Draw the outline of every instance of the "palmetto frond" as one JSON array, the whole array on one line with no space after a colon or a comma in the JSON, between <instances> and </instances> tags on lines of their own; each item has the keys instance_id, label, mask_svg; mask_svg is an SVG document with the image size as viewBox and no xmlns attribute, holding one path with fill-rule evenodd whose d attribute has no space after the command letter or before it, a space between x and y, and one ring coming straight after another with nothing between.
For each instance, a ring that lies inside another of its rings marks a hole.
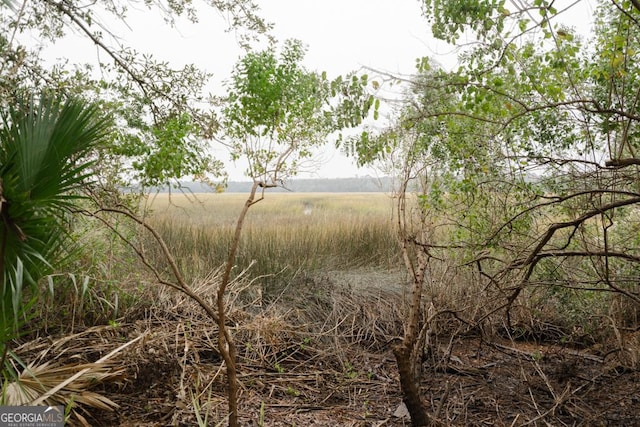
<instances>
[{"instance_id":1,"label":"palmetto frond","mask_svg":"<svg viewBox=\"0 0 640 427\"><path fill-rule=\"evenodd\" d=\"M116 408L118 405L102 395L87 390L102 383L117 380L123 375L123 369L116 369L108 363L90 363L67 365L56 365L46 362L38 365L31 364L23 370L15 380L5 384L4 404L10 406L27 405L45 393L70 377L77 374L77 378L46 400L45 403L51 406L60 405L66 406L70 400L86 406L108 410Z\"/></svg>"},{"instance_id":2,"label":"palmetto frond","mask_svg":"<svg viewBox=\"0 0 640 427\"><path fill-rule=\"evenodd\" d=\"M35 284L38 279L49 270L64 239L66 228L64 224L70 203L79 196L78 190L86 181L92 164L90 154L110 132L110 120L102 115L98 106L74 99L63 101L54 97L44 96L38 99L24 100L0 112L0 271L3 320L7 320L9 310L16 317L23 287Z\"/></svg>"},{"instance_id":3,"label":"palmetto frond","mask_svg":"<svg viewBox=\"0 0 640 427\"><path fill-rule=\"evenodd\" d=\"M64 103L52 98L44 97L37 102L33 101L12 108L2 116L3 126L2 132L3 148L3 180L6 176L13 185L12 193L25 196L26 200L39 204L39 208L50 208L64 202L70 196L69 192L79 186L86 177L85 173L90 164L85 157L108 134L110 122L101 116L98 107L76 100L70 100ZM5 192L10 191L5 184Z\"/></svg>"}]
</instances>

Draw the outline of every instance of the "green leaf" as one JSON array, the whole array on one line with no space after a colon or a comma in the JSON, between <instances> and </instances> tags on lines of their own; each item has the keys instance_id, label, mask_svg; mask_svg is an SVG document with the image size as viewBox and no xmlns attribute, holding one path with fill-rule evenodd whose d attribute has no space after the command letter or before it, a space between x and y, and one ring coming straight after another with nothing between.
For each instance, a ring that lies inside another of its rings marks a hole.
<instances>
[{"instance_id":1,"label":"green leaf","mask_svg":"<svg viewBox=\"0 0 640 427\"><path fill-rule=\"evenodd\" d=\"M35 286L38 280L52 268L61 255L61 247L66 238L69 209L77 199L81 198L80 191L90 182L94 153L106 140L112 127L111 122L96 105L73 99L64 101L56 97L43 96L38 99L21 99L13 106L1 111L0 144L0 202L1 213L0 239L3 245L0 276L2 280L2 293L3 309L12 312L15 320L30 301L22 295L25 288Z\"/></svg>"}]
</instances>

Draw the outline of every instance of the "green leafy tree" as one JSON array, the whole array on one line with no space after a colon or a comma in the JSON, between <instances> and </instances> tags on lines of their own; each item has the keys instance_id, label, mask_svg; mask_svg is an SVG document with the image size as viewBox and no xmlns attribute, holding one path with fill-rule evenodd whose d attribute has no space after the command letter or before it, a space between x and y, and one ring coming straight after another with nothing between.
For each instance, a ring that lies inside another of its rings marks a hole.
<instances>
[{"instance_id":1,"label":"green leafy tree","mask_svg":"<svg viewBox=\"0 0 640 427\"><path fill-rule=\"evenodd\" d=\"M229 395L229 426L238 426L237 399L239 389L236 365L237 352L233 338L226 324L224 293L230 281L244 221L250 207L262 199L267 188L283 185L285 179L295 174L299 168L299 161L310 156L312 148L326 143L329 133L360 124L374 105L373 97L367 93L368 77L353 75L346 78L339 77L329 82L325 73L320 74L306 70L301 64L305 51L300 41L291 40L286 42L278 55L274 47L260 52L250 52L238 62L230 80L226 107L223 112L223 129L233 157L246 159L249 165L247 173L253 180L253 186L237 221L234 239L232 243L217 296L219 333L218 342L226 364Z\"/></svg>"},{"instance_id":2,"label":"green leafy tree","mask_svg":"<svg viewBox=\"0 0 640 427\"><path fill-rule=\"evenodd\" d=\"M424 332L432 318L422 312L423 283L431 283L428 266L442 259L454 260L491 291L478 319L467 319L472 324L499 311L505 314L507 328L513 328L512 306L526 306L544 286L550 294L565 287L592 292L615 293L629 299L631 312L636 312L640 301L637 285L637 250L623 235L638 225L631 207L640 203L637 181L638 68L632 57L637 52L639 7L633 2L600 2L596 13L595 40L590 44L563 20L581 2L565 6L542 0L520 3L475 0L456 2L424 1L424 12L436 37L456 43L463 34L474 42L460 48L459 69L448 72L434 68L430 60L418 60L417 76L409 82L403 105L389 128L381 134L367 133L346 147L363 161L392 161L400 175L399 237L412 282L412 306L405 335L395 349L406 403L415 426L437 423L420 400L418 360ZM408 192L418 191L418 203L409 214Z\"/></svg>"},{"instance_id":3,"label":"green leafy tree","mask_svg":"<svg viewBox=\"0 0 640 427\"><path fill-rule=\"evenodd\" d=\"M112 178L116 187L133 182L147 187L164 185L185 176L220 178L224 176L223 164L210 156L209 145L219 125L216 116L217 100L208 97L205 87L211 75L191 63L178 69L146 53L137 51L126 43L126 35L115 32L120 23L126 24L132 10L140 6L128 1L73 2L48 0L41 2L3 2L0 7L0 103L10 106L17 97L47 91L92 99L101 104L102 110L112 115L118 126L105 150L100 163L103 176ZM195 23L204 11L213 10L228 18L229 28L235 30L241 44L247 46L258 37L266 34L271 27L259 17L257 5L251 0L214 0L202 2L160 0L145 2L142 6L160 14L170 28L180 20ZM54 44L68 34L75 34L86 38L88 56L95 55L97 59L88 64L59 62L49 66L42 58L41 49ZM35 39L37 43L22 41Z\"/></svg>"},{"instance_id":4,"label":"green leafy tree","mask_svg":"<svg viewBox=\"0 0 640 427\"><path fill-rule=\"evenodd\" d=\"M279 54L272 48L259 52L250 52L236 65L229 83L229 91L222 117L223 131L228 139L233 159L245 158L249 165L246 174L264 186L280 185L300 169L300 162L312 155L313 148L325 144L330 133L359 125L368 114L374 103L371 95L367 93L368 80L366 75L351 75L329 80L325 73L309 72L300 64L304 57L305 51L301 42L296 40L288 40Z\"/></svg>"}]
</instances>

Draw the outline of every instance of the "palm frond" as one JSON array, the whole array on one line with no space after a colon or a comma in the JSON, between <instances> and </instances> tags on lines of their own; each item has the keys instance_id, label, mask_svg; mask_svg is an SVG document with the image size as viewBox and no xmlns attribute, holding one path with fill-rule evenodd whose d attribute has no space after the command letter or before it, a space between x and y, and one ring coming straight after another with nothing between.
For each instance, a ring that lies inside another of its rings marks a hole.
<instances>
[{"instance_id":1,"label":"palm frond","mask_svg":"<svg viewBox=\"0 0 640 427\"><path fill-rule=\"evenodd\" d=\"M37 102L31 100L28 104L11 109L6 120L12 123L10 134L14 143L7 154L9 158L15 158L15 170L19 172L19 178L17 192L28 192L30 200L42 202L55 203L65 200L69 195L68 193L82 183L87 176L85 172L92 162L85 156L105 139L110 130L111 123L109 117L101 117L99 108L95 105L88 105L82 101L70 99L63 103L56 99L44 96Z\"/></svg>"},{"instance_id":2,"label":"palm frond","mask_svg":"<svg viewBox=\"0 0 640 427\"><path fill-rule=\"evenodd\" d=\"M15 302L21 300L21 290L27 285L34 285L39 278L48 273L66 236L65 217L69 213L66 209L79 195L78 188L85 184L92 164L91 153L108 135L111 129L110 118L102 116L98 106L75 99L64 100L44 95L40 98L19 101L15 105L0 113L0 273L3 309L11 308L17 317ZM20 261L23 270L19 276L15 274Z\"/></svg>"},{"instance_id":3,"label":"palm frond","mask_svg":"<svg viewBox=\"0 0 640 427\"><path fill-rule=\"evenodd\" d=\"M124 372L123 368L115 368L108 363L91 363L67 365L56 365L47 362L37 365L29 364L14 381L6 383L4 389L4 404L9 406L28 405L70 377L79 374L76 378L54 394L44 400L45 404L52 406L59 405L65 406L71 402L82 406L108 410L112 410L118 407L116 403L101 395L89 390L99 384L120 380Z\"/></svg>"}]
</instances>

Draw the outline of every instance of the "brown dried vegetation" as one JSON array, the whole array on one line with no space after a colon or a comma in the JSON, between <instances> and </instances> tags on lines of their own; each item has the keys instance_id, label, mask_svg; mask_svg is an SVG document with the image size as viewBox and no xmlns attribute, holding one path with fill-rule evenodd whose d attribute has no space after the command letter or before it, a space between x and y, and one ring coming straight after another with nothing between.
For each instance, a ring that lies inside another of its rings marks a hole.
<instances>
[{"instance_id":1,"label":"brown dried vegetation","mask_svg":"<svg viewBox=\"0 0 640 427\"><path fill-rule=\"evenodd\" d=\"M423 292L424 351L420 355L420 394L431 424L453 426L557 426L640 425L640 396L638 392L640 345L636 305L620 296L613 296L605 310L593 306L591 316L600 327L563 318L552 295L539 296L541 287L525 291L512 304L509 322L498 308L504 305L505 295L484 285L477 272L443 261L431 262ZM259 277L243 276L231 282L226 293L227 325L236 342L240 425L271 426L407 426L411 423L403 406L397 365L392 351L404 333L410 301L411 280L404 271L377 267L340 264L336 248L330 261L343 268L300 269L271 291ZM21 339L16 351L21 360L44 369L37 370L41 396L82 369L93 368L53 396L59 402L76 405L71 424L99 426L162 426L225 425L228 419L226 365L218 349L218 326L194 300L169 288L149 285L128 291L136 295L118 311L108 304L109 296L94 287L90 298L69 297L39 308L41 330ZM215 305L222 269L215 269L190 286L208 304ZM121 280L151 280L122 263L117 273ZM177 260L182 264L205 265L194 247ZM108 318L117 318L107 326L91 326ZM329 229L323 229L323 236L331 240Z\"/></svg>"},{"instance_id":2,"label":"brown dried vegetation","mask_svg":"<svg viewBox=\"0 0 640 427\"><path fill-rule=\"evenodd\" d=\"M264 302L253 284L235 284L230 300L235 301L228 314L239 350L240 424L274 426L312 425L319 426L399 426L411 424L402 411L397 369L391 350L393 339L401 335L406 305L401 273L360 270L297 278L275 303ZM442 425L466 426L497 425L639 425L640 396L636 385L640 375L629 356L634 353L637 358L639 334L625 334L625 346L615 340L580 349L580 342L561 343L541 327L519 337L483 334L482 329L461 323L450 312L436 314L422 361L421 393L435 423ZM30 360L45 348L49 359L61 364L91 364L119 344L143 337L110 359L119 374L112 383L97 385L98 394L120 406L114 411L88 407L83 413L91 426L132 426L197 425L198 416L212 426L225 421L227 406L223 361L216 348L217 327L190 300L174 293L159 292L148 306L129 313L123 323L109 327L94 327L56 341L41 337L27 342L18 350L23 360ZM214 288L199 287L198 291L213 296Z\"/></svg>"}]
</instances>

